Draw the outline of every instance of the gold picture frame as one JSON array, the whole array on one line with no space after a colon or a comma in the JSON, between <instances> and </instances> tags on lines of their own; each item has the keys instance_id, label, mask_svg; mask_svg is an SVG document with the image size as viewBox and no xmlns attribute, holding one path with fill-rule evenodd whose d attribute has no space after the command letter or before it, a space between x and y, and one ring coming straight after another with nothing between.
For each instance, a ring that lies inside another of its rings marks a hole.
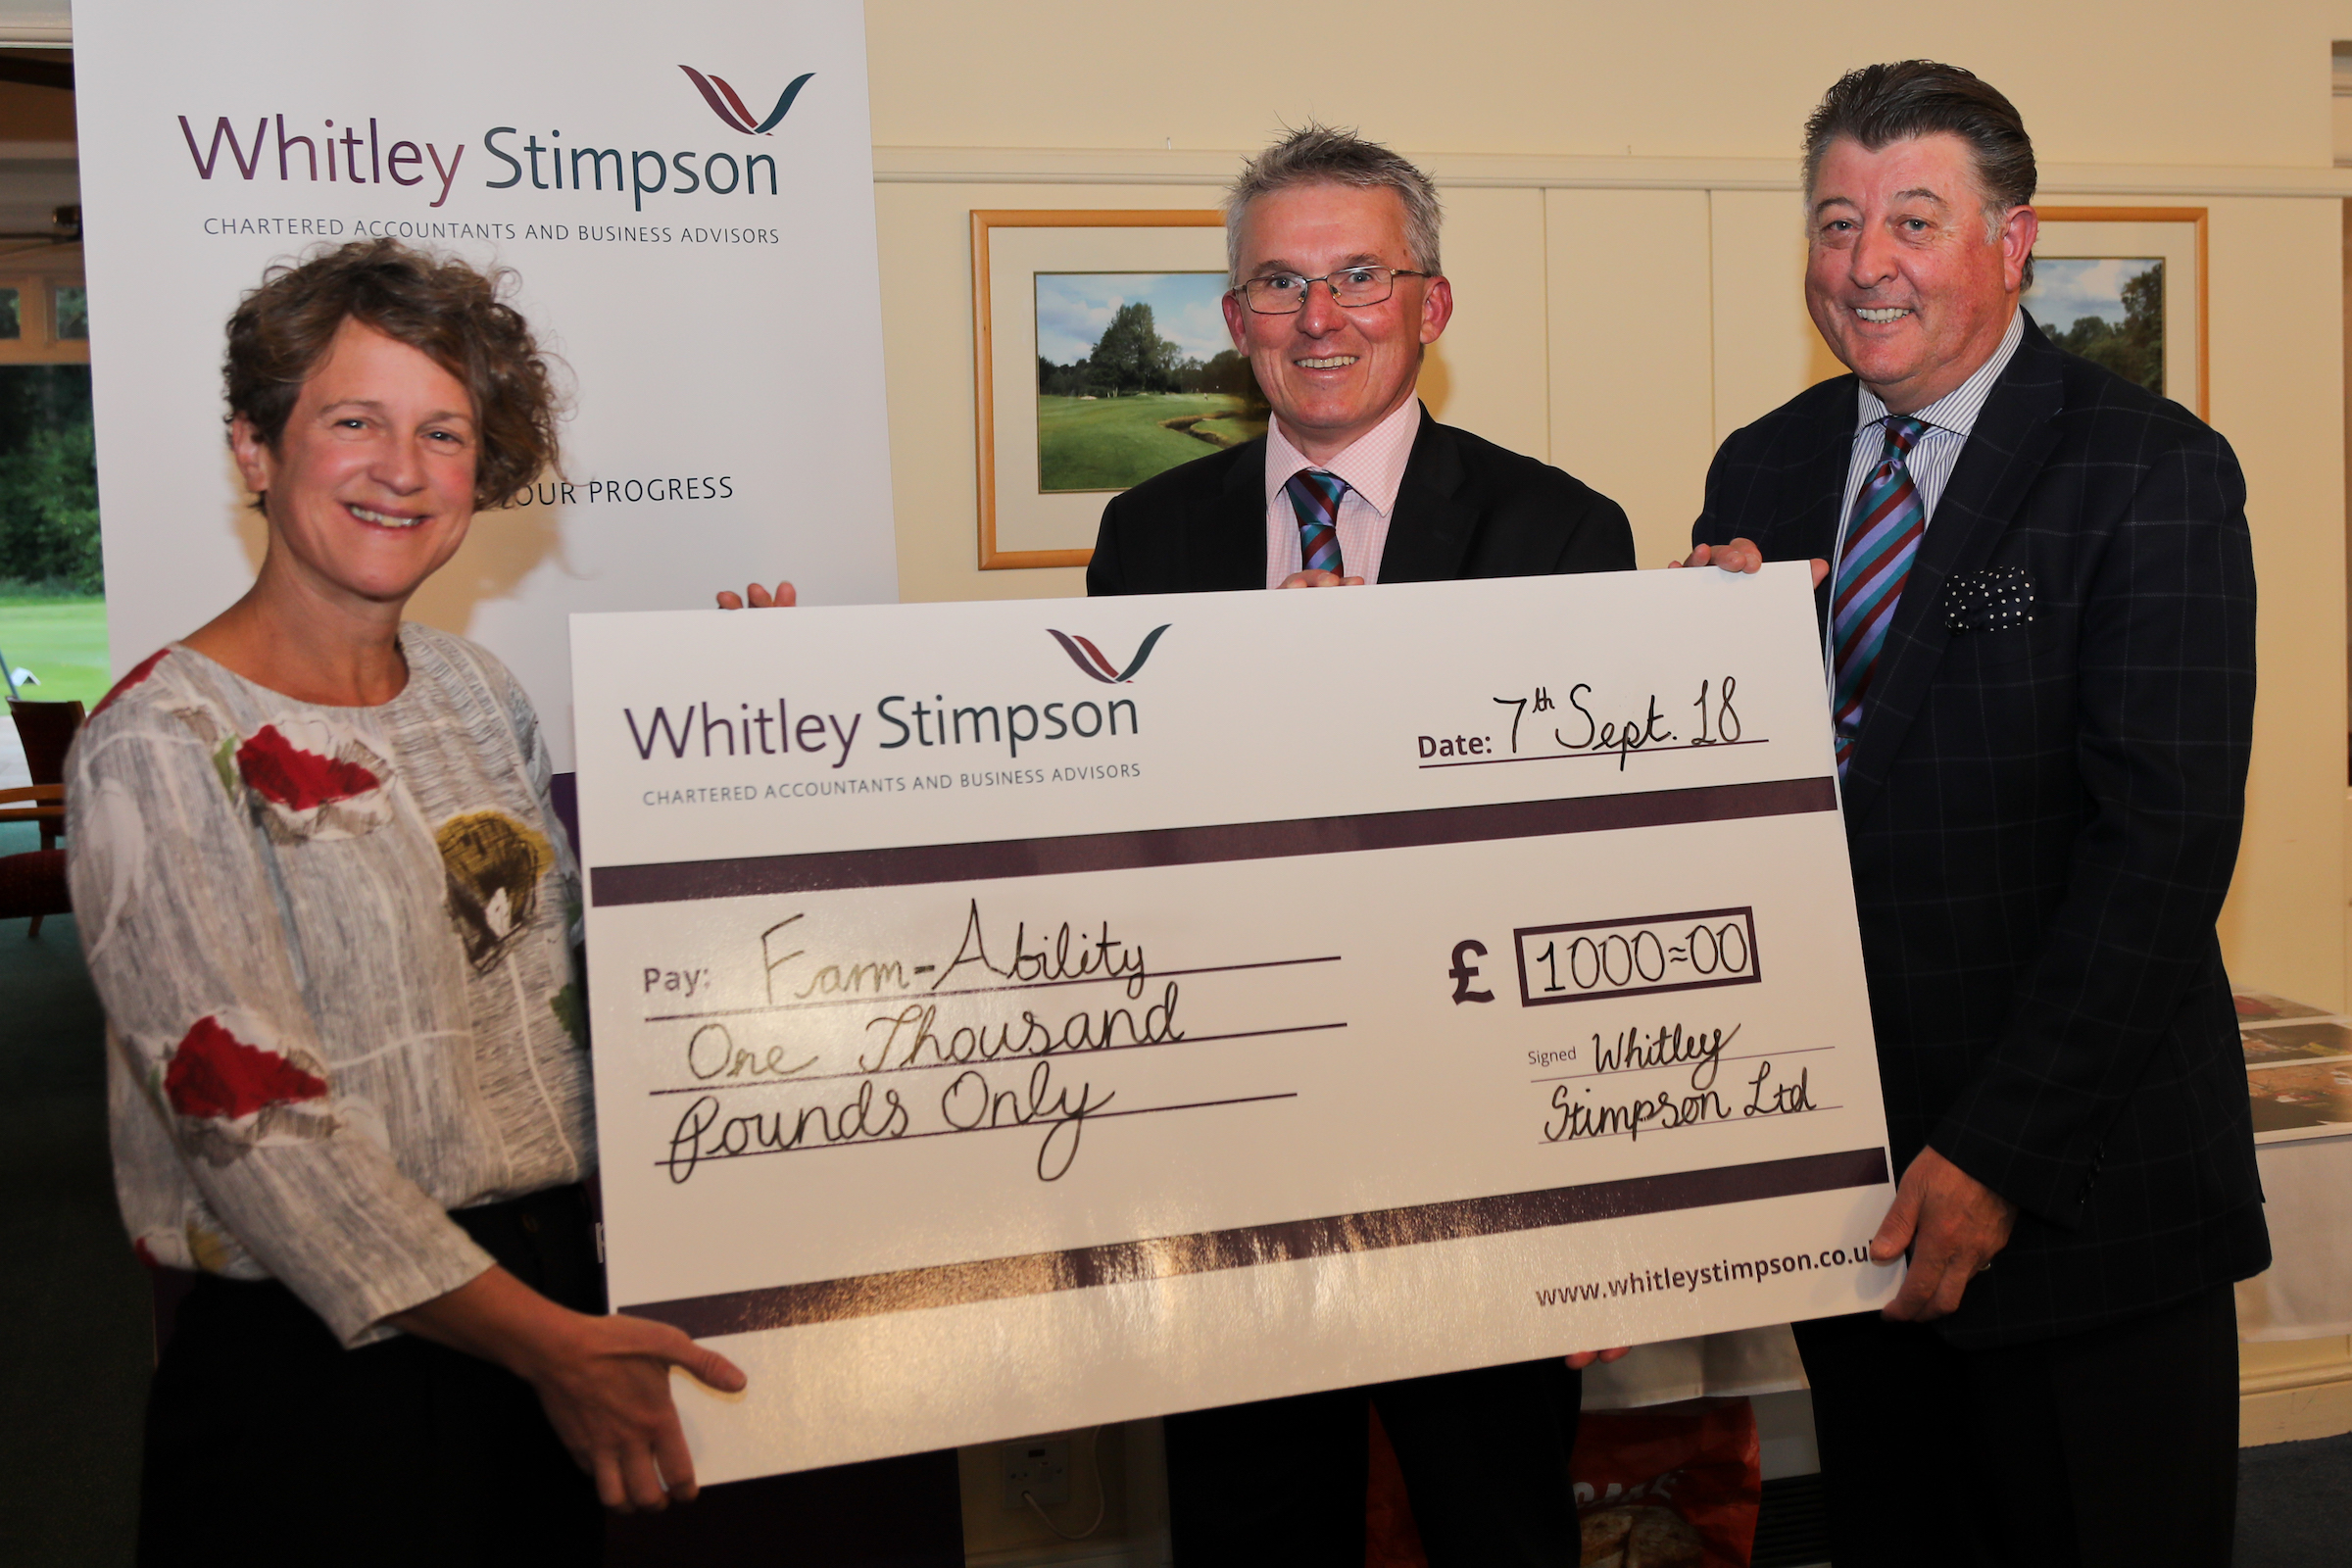
<instances>
[{"instance_id":1,"label":"gold picture frame","mask_svg":"<svg viewBox=\"0 0 2352 1568\"><path fill-rule=\"evenodd\" d=\"M1222 213L1212 210L975 210L971 212L973 273L979 569L1083 566L1091 560L1091 542L1103 498L1100 491L1048 496L1037 489L1035 277L1042 271L1223 271Z\"/></svg>"},{"instance_id":2,"label":"gold picture frame","mask_svg":"<svg viewBox=\"0 0 2352 1568\"><path fill-rule=\"evenodd\" d=\"M2041 227L2034 254L2038 260L2095 260L2130 257L2160 257L2165 263L2164 313L2164 394L2191 409L2201 418L2210 419L2208 209L2203 207L2100 207L2035 204ZM2035 320L2047 330L2062 330L2067 323L2042 320L2037 313Z\"/></svg>"}]
</instances>

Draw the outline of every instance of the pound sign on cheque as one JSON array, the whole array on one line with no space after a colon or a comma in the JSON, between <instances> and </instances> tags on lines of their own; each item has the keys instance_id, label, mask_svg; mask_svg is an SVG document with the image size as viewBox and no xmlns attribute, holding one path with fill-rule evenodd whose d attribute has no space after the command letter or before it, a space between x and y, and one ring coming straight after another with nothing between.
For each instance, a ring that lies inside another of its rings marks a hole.
<instances>
[{"instance_id":1,"label":"pound sign on cheque","mask_svg":"<svg viewBox=\"0 0 2352 1568\"><path fill-rule=\"evenodd\" d=\"M1453 963L1447 974L1455 983L1451 1001L1457 1004L1464 1003L1492 1003L1495 998L1491 990L1470 991L1469 984L1481 972L1478 966L1467 961L1466 955L1486 956L1488 949L1475 939L1465 939L1454 946L1452 956Z\"/></svg>"}]
</instances>

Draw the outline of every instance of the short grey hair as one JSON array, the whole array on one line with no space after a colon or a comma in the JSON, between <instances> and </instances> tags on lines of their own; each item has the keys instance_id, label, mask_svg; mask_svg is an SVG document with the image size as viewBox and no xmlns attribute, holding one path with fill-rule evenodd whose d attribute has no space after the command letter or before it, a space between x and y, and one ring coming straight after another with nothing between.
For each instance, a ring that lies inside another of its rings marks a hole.
<instances>
[{"instance_id":1,"label":"short grey hair","mask_svg":"<svg viewBox=\"0 0 2352 1568\"><path fill-rule=\"evenodd\" d=\"M2035 156L2018 111L2003 94L1966 69L1918 59L1861 68L1846 74L1829 89L1805 125L1803 172L1805 201L1810 205L1820 165L1833 142L1848 138L1873 154L1895 142L1935 134L1953 134L1970 147L1986 218L1988 241L1995 240L2009 212L2032 203L2038 182ZM2020 288L2032 286L2032 256L2028 256Z\"/></svg>"},{"instance_id":2,"label":"short grey hair","mask_svg":"<svg viewBox=\"0 0 2352 1568\"><path fill-rule=\"evenodd\" d=\"M1443 210L1434 184L1417 167L1380 144L1363 139L1353 131L1310 122L1265 149L1244 167L1223 202L1231 282L1240 284L1241 224L1249 205L1259 197L1296 186L1323 183L1395 191L1404 208L1406 241L1414 269L1434 274L1442 270L1439 240Z\"/></svg>"}]
</instances>

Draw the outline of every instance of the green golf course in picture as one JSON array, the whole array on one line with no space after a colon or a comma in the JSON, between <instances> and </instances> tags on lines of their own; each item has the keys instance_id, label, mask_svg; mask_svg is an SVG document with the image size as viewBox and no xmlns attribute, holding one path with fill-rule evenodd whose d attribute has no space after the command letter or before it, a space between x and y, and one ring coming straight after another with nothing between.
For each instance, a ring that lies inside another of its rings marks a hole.
<instances>
[{"instance_id":1,"label":"green golf course in picture","mask_svg":"<svg viewBox=\"0 0 2352 1568\"><path fill-rule=\"evenodd\" d=\"M1268 414L1247 359L1231 348L1220 306L1227 282L1222 272L1144 273L1040 273L1036 274L1039 488L1042 493L1123 490L1181 464L1263 435Z\"/></svg>"},{"instance_id":2,"label":"green golf course in picture","mask_svg":"<svg viewBox=\"0 0 2352 1568\"><path fill-rule=\"evenodd\" d=\"M1266 410L1239 396L1211 393L1143 393L1120 397L1039 396L1038 403L1040 491L1120 491L1170 467L1265 433Z\"/></svg>"}]
</instances>

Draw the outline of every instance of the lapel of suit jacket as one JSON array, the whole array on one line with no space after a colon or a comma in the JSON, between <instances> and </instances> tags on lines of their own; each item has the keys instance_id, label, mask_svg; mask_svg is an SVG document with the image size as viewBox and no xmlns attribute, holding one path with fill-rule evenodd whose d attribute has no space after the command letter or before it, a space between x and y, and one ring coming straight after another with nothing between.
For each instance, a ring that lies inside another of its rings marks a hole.
<instances>
[{"instance_id":1,"label":"lapel of suit jacket","mask_svg":"<svg viewBox=\"0 0 2352 1568\"><path fill-rule=\"evenodd\" d=\"M2025 493L2060 438L2056 417L2063 409L2062 361L2028 318L2023 340L1986 400L1922 538L1868 689L1864 723L1842 788L1848 822L1860 820L1884 783L1886 771L1925 698L1951 636L1942 619L1942 589L1950 578L1979 569L2011 522Z\"/></svg>"},{"instance_id":2,"label":"lapel of suit jacket","mask_svg":"<svg viewBox=\"0 0 2352 1568\"><path fill-rule=\"evenodd\" d=\"M1779 512L1765 521L1759 543L1771 560L1832 560L1836 549L1844 490L1848 474L1858 408L1852 375L1839 378L1825 396L1821 418L1808 435L1798 437L1811 443L1811 451L1800 449ZM1832 586L1827 578L1815 590L1817 629L1826 640Z\"/></svg>"},{"instance_id":3,"label":"lapel of suit jacket","mask_svg":"<svg viewBox=\"0 0 2352 1568\"><path fill-rule=\"evenodd\" d=\"M1201 525L1191 554L1189 588L1195 591L1261 589L1265 588L1268 514L1265 487L1267 442L1263 436L1235 449L1220 490Z\"/></svg>"},{"instance_id":4,"label":"lapel of suit jacket","mask_svg":"<svg viewBox=\"0 0 2352 1568\"><path fill-rule=\"evenodd\" d=\"M1456 501L1467 475L1451 429L1436 422L1423 404L1421 421L1392 512L1380 568L1381 582L1441 581L1458 578L1477 519L1473 509Z\"/></svg>"}]
</instances>

